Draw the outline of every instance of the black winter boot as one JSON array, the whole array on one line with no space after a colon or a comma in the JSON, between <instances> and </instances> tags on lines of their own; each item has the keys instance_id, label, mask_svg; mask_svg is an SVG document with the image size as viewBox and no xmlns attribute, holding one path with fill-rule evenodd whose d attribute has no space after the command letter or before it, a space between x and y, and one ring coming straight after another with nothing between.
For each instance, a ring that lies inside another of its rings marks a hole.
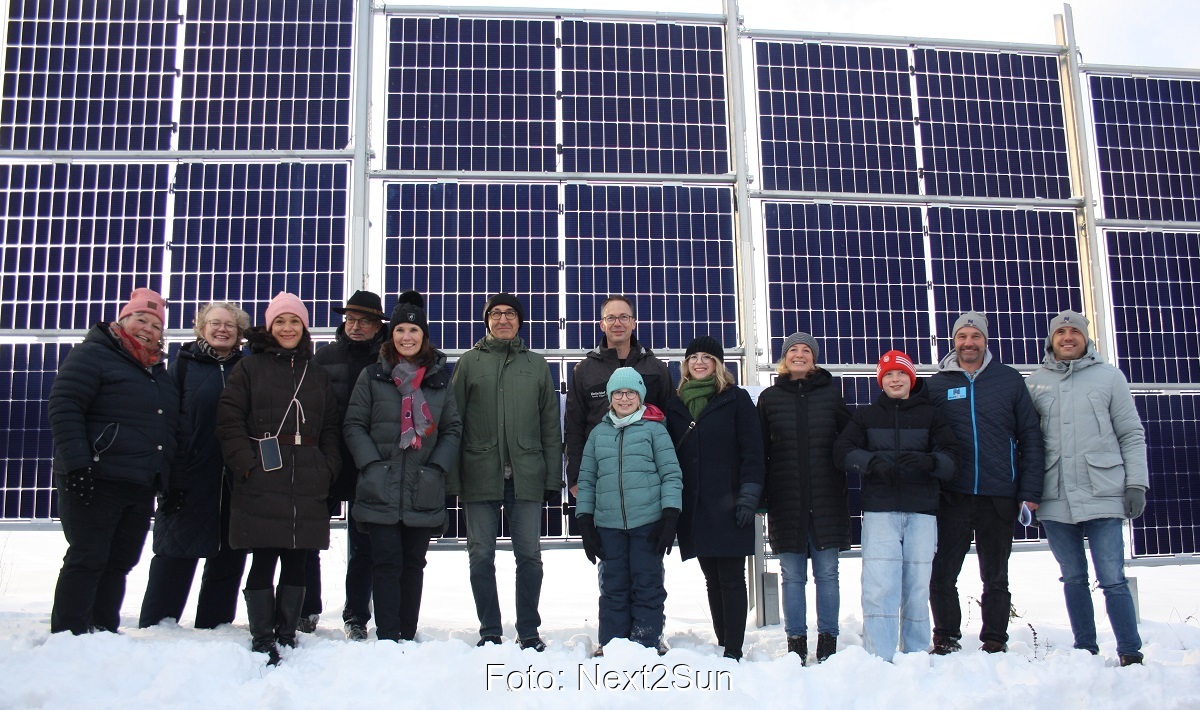
<instances>
[{"instance_id":1,"label":"black winter boot","mask_svg":"<svg viewBox=\"0 0 1200 710\"><path fill-rule=\"evenodd\" d=\"M818 663L824 662L827 658L835 653L837 649L837 636L826 633L820 633L818 637L817 651L816 653Z\"/></svg>"},{"instance_id":2,"label":"black winter boot","mask_svg":"<svg viewBox=\"0 0 1200 710\"><path fill-rule=\"evenodd\" d=\"M281 585L278 587L277 610L274 630L276 639L281 646L295 647L298 623L300 619L306 590L304 586L297 586Z\"/></svg>"},{"instance_id":3,"label":"black winter boot","mask_svg":"<svg viewBox=\"0 0 1200 710\"><path fill-rule=\"evenodd\" d=\"M245 599L250 630L252 637L252 651L256 653L267 653L269 666L279 664L280 656L276 645L275 628L276 611L275 606L274 590L269 588L260 590L244 589L243 594Z\"/></svg>"},{"instance_id":4,"label":"black winter boot","mask_svg":"<svg viewBox=\"0 0 1200 710\"><path fill-rule=\"evenodd\" d=\"M801 660L802 664L806 666L808 649L808 641L806 636L787 636L787 642L788 652L798 654Z\"/></svg>"}]
</instances>

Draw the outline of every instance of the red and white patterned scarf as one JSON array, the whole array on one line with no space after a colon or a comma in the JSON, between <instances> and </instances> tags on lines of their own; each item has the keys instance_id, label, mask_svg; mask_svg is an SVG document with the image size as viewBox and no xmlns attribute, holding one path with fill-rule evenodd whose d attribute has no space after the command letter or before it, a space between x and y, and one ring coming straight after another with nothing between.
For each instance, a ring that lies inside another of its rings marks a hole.
<instances>
[{"instance_id":1,"label":"red and white patterned scarf","mask_svg":"<svg viewBox=\"0 0 1200 710\"><path fill-rule=\"evenodd\" d=\"M402 359L393 369L391 375L393 382L402 396L400 448L421 449L422 438L431 435L437 427L420 387L426 371L426 367L417 367L411 362Z\"/></svg>"}]
</instances>

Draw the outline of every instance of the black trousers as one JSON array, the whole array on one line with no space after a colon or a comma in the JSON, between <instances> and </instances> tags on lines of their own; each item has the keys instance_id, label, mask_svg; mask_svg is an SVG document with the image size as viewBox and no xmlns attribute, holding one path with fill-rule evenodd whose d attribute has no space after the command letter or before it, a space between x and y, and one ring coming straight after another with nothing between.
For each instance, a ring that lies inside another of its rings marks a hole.
<instances>
[{"instance_id":1,"label":"black trousers","mask_svg":"<svg viewBox=\"0 0 1200 710\"><path fill-rule=\"evenodd\" d=\"M365 626L371 618L371 603L373 584L373 561L370 535L359 528L351 518L347 520L347 542L348 552L345 583L346 599L343 611L343 622L354 623ZM349 501L347 510L353 505L353 501Z\"/></svg>"},{"instance_id":2,"label":"black trousers","mask_svg":"<svg viewBox=\"0 0 1200 710\"><path fill-rule=\"evenodd\" d=\"M68 546L56 586L51 616L51 633L69 631L77 635L96 630L118 631L128 572L138 563L150 526L154 495L152 488L135 484L96 479L92 499L87 506L74 494L58 488L59 515Z\"/></svg>"},{"instance_id":3,"label":"black trousers","mask_svg":"<svg viewBox=\"0 0 1200 710\"><path fill-rule=\"evenodd\" d=\"M741 659L748 609L748 592L746 578L746 557L697 557L705 578L709 604L718 645L722 645L726 656Z\"/></svg>"},{"instance_id":4,"label":"black trousers","mask_svg":"<svg viewBox=\"0 0 1200 710\"><path fill-rule=\"evenodd\" d=\"M429 528L404 527L402 523L392 525L364 524L370 537L373 563L373 585L374 607L378 638L382 640L414 640L416 632L423 589L423 577L429 543L436 530Z\"/></svg>"},{"instance_id":5,"label":"black trousers","mask_svg":"<svg viewBox=\"0 0 1200 710\"><path fill-rule=\"evenodd\" d=\"M979 640L1007 643L1011 598L1008 586L1008 565L1019 501L1006 497L981 496L943 491L937 515L937 550L933 561L930 585L930 603L934 625L933 634L960 640L962 615L957 586L957 581L974 535L983 589L981 599L983 624Z\"/></svg>"},{"instance_id":6,"label":"black trousers","mask_svg":"<svg viewBox=\"0 0 1200 710\"><path fill-rule=\"evenodd\" d=\"M277 560L280 565L279 586L304 586L306 561L311 550L272 548L254 548L250 550L252 555L251 567L246 580L246 590L275 589L275 571Z\"/></svg>"},{"instance_id":7,"label":"black trousers","mask_svg":"<svg viewBox=\"0 0 1200 710\"><path fill-rule=\"evenodd\" d=\"M229 542L229 513L228 494L224 493L221 519L221 547L216 555L206 558L197 603L195 627L199 629L210 629L235 620L242 577L246 565L247 550L231 549ZM139 628L145 628L156 625L166 618L180 620L189 595L199 558L183 558L155 554L151 559L147 586L141 609Z\"/></svg>"}]
</instances>

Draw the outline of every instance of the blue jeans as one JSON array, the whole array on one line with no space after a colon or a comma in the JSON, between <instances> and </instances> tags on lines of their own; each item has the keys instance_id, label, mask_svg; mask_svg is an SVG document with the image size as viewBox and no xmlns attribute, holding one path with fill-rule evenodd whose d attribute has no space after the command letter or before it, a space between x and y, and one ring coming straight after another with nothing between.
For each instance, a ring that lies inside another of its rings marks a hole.
<instances>
[{"instance_id":1,"label":"blue jeans","mask_svg":"<svg viewBox=\"0 0 1200 710\"><path fill-rule=\"evenodd\" d=\"M650 648L656 648L664 629L666 592L664 582L663 556L655 552L655 539L659 523L655 522L628 530L598 527L605 556L598 566L598 577L600 590L598 636L600 646L604 645L614 638L625 638Z\"/></svg>"},{"instance_id":2,"label":"blue jeans","mask_svg":"<svg viewBox=\"0 0 1200 710\"><path fill-rule=\"evenodd\" d=\"M927 651L931 636L929 604L929 583L933 560L937 545L937 521L934 515L899 512L864 512L862 531L862 600L864 623L864 646L868 652L890 661L896 653L899 640L899 651L908 653Z\"/></svg>"},{"instance_id":3,"label":"blue jeans","mask_svg":"<svg viewBox=\"0 0 1200 710\"><path fill-rule=\"evenodd\" d=\"M506 480L503 500L465 503L470 579L482 636L502 636L502 622L497 591L494 561L502 506L506 517L516 562L516 631L520 639L538 638L541 620L538 609L543 576L540 543L540 537L543 502L516 500L513 481Z\"/></svg>"},{"instance_id":4,"label":"blue jeans","mask_svg":"<svg viewBox=\"0 0 1200 710\"><path fill-rule=\"evenodd\" d=\"M808 555L801 553L777 553L781 568L785 631L787 636L807 636L806 605L807 562L811 558L816 591L817 628L819 633L837 636L840 610L840 596L838 570L839 551L836 547L823 550L814 549L810 536Z\"/></svg>"},{"instance_id":5,"label":"blue jeans","mask_svg":"<svg viewBox=\"0 0 1200 710\"><path fill-rule=\"evenodd\" d=\"M1042 521L1050 547L1060 567L1068 615L1074 636L1074 647L1098 653L1096 625L1083 541L1087 538L1096 575L1104 595L1107 614L1117 642L1117 652L1121 655L1140 656L1141 642L1131 593L1124 573L1123 518L1103 518L1072 524Z\"/></svg>"}]
</instances>

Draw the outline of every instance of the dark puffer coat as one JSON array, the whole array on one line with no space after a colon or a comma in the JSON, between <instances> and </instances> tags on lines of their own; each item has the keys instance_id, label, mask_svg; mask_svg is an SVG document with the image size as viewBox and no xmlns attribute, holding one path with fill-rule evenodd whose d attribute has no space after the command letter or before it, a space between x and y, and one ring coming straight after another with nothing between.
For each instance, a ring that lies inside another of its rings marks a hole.
<instances>
[{"instance_id":1,"label":"dark puffer coat","mask_svg":"<svg viewBox=\"0 0 1200 710\"><path fill-rule=\"evenodd\" d=\"M646 389L645 403L662 409L674 393L674 384L666 364L637 342L636 337L632 335L629 354L623 365L618 358L616 349L606 347L607 339L587 353L586 357L573 368L567 396L564 423L564 438L567 457L567 486L577 486L584 448L592 431L610 410L607 389L608 380L618 367L624 366L633 368L641 375Z\"/></svg>"},{"instance_id":2,"label":"dark puffer coat","mask_svg":"<svg viewBox=\"0 0 1200 710\"><path fill-rule=\"evenodd\" d=\"M736 526L735 506L740 493L749 491L756 501L761 494L764 480L763 445L760 421L749 394L738 386L732 386L713 397L695 421L681 398L674 396L667 404L667 427L676 446L683 475L683 506L678 526L678 535L682 558L748 556L754 553L755 530L753 525Z\"/></svg>"},{"instance_id":3,"label":"dark puffer coat","mask_svg":"<svg viewBox=\"0 0 1200 710\"><path fill-rule=\"evenodd\" d=\"M953 429L929 399L923 380L918 380L908 399L894 399L882 392L873 404L859 408L835 444L834 455L835 463L847 471L860 474L862 482L862 507L865 512L902 512L936 514L942 481L951 481L958 464L958 441ZM904 452L932 453L937 465L931 473L899 467L891 480L881 478L867 472L872 461L879 456L892 463Z\"/></svg>"},{"instance_id":4,"label":"dark puffer coat","mask_svg":"<svg viewBox=\"0 0 1200 710\"><path fill-rule=\"evenodd\" d=\"M317 349L312 360L325 369L337 398L339 410L338 426L341 431L349 401L361 373L364 369L378 360L380 349L387 335L387 323L383 326L373 339L366 341L354 341L345 334L345 322L337 328L335 342ZM342 468L331 489L330 496L331 500L344 501L353 500L359 470L343 438L340 450Z\"/></svg>"},{"instance_id":5,"label":"dark puffer coat","mask_svg":"<svg viewBox=\"0 0 1200 710\"><path fill-rule=\"evenodd\" d=\"M128 354L110 330L110 323L99 323L89 331L83 343L72 348L62 363L50 391L48 410L54 445L53 472L60 480L70 471L90 466L95 478L134 483L150 489L165 487L176 452L179 423L179 393L164 364L146 368Z\"/></svg>"},{"instance_id":6,"label":"dark puffer coat","mask_svg":"<svg viewBox=\"0 0 1200 710\"><path fill-rule=\"evenodd\" d=\"M460 450L462 425L442 353L437 352L438 361L428 368L421 382L421 389L436 427L419 448L399 448L403 398L391 378L391 367L384 362L373 364L361 373L346 412L344 432L347 444L362 472L359 478L352 515L357 522L392 525L402 520L406 527L440 527L446 523L446 472L456 465Z\"/></svg>"},{"instance_id":7,"label":"dark puffer coat","mask_svg":"<svg viewBox=\"0 0 1200 710\"><path fill-rule=\"evenodd\" d=\"M155 554L183 558L202 558L214 556L219 552L222 538L220 524L222 488L229 485L224 472L224 461L216 432L216 418L218 403L226 382L243 353L235 351L229 359L220 361L199 350L193 341L182 346L171 364L171 375L180 390L182 424L179 440L179 451L168 488L187 491L182 510L172 513L157 511L153 530L153 550Z\"/></svg>"},{"instance_id":8,"label":"dark puffer coat","mask_svg":"<svg viewBox=\"0 0 1200 710\"><path fill-rule=\"evenodd\" d=\"M329 544L329 516L326 504L330 485L340 468L337 400L324 369L311 362L311 341L306 333L303 342L293 351L283 350L266 331L258 328L249 335L251 355L242 359L234 368L220 400L217 423L218 438L233 482L231 506L230 541L234 548L326 549ZM256 439L278 432L283 467L273 471L263 471ZM294 392L303 410L303 421L298 422L299 412L292 400ZM294 445L293 438L298 427L303 446Z\"/></svg>"},{"instance_id":9,"label":"dark puffer coat","mask_svg":"<svg viewBox=\"0 0 1200 710\"><path fill-rule=\"evenodd\" d=\"M988 351L981 369L971 377L957 363L957 355L952 351L939 363L939 371L928 379L929 396L956 432L961 450L960 465L954 478L943 486L946 490L970 494L1014 498L1020 501L1040 502L1043 490L1044 470L1044 444L1039 416L1023 379L1018 371L993 359Z\"/></svg>"},{"instance_id":10,"label":"dark puffer coat","mask_svg":"<svg viewBox=\"0 0 1200 710\"><path fill-rule=\"evenodd\" d=\"M833 444L850 419L838 379L818 366L806 377L798 380L782 375L759 395L758 410L763 428L767 470L764 503L768 511L768 529L770 544L775 553L809 553L810 520L815 538L811 545L820 550L833 548L845 550L850 548L850 522L845 474L833 464Z\"/></svg>"}]
</instances>

